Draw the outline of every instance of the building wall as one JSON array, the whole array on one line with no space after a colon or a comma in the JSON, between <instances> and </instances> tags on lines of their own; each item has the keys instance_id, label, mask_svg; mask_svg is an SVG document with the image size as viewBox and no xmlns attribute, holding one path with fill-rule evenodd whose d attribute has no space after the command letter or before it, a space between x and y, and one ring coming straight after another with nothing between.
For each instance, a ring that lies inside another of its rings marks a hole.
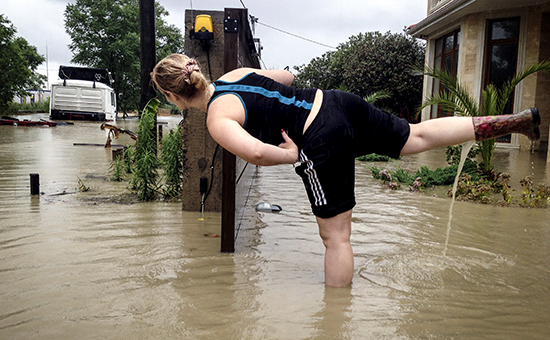
<instances>
[{"instance_id":1,"label":"building wall","mask_svg":"<svg viewBox=\"0 0 550 340\"><path fill-rule=\"evenodd\" d=\"M433 58L435 39L459 27L461 32L461 41L459 53L459 59L458 78L461 84L465 86L473 97L480 101L482 89L485 62L486 28L487 20L491 19L521 16L522 20L521 32L518 55L518 71L537 63L550 58L550 4L506 11L490 11L466 15L455 21L449 23L427 37L426 61L428 65L433 66ZM535 145L535 149L546 153L548 149L550 110L550 75L539 73L526 78L516 89L514 110L518 111L532 107L538 107L542 117L541 138ZM526 136L514 134L511 144L499 143L499 147L519 147L523 149L531 149L531 143ZM425 79L424 86L424 94L432 93L432 79ZM422 113L422 120L430 119L430 108L426 108Z\"/></svg>"},{"instance_id":2,"label":"building wall","mask_svg":"<svg viewBox=\"0 0 550 340\"><path fill-rule=\"evenodd\" d=\"M483 41L484 31L482 28L485 21L484 17L480 14L473 14L464 18L461 24L461 42L459 56L459 80L469 91L471 95L479 100L481 89L480 74L482 74L482 68L483 62L482 53L480 53L479 48Z\"/></svg>"},{"instance_id":3,"label":"building wall","mask_svg":"<svg viewBox=\"0 0 550 340\"><path fill-rule=\"evenodd\" d=\"M550 138L550 72L548 73L541 73L537 75L536 86L536 94L534 106L539 108L539 112L543 113L543 120L541 126L541 142L539 147L540 151L546 149L549 154L547 159L550 163L550 148L547 146ZM550 60L550 8L546 8L546 11L541 14L540 39L540 45L538 61Z\"/></svg>"},{"instance_id":4,"label":"building wall","mask_svg":"<svg viewBox=\"0 0 550 340\"><path fill-rule=\"evenodd\" d=\"M541 134L541 139L536 143L535 148L543 151L547 151L548 139L548 120L550 116L547 109L544 108L548 106L548 100L541 95L542 88L539 88L539 81L543 76L540 74L534 74L523 81L521 110L533 107L538 107L542 117ZM525 47L525 67L528 67L541 61L541 46L543 33L542 29L543 21L542 23L543 16L539 7L531 7L525 17L527 20L527 37ZM519 136L519 143L521 148L531 148L531 142L524 136Z\"/></svg>"},{"instance_id":5,"label":"building wall","mask_svg":"<svg viewBox=\"0 0 550 340\"><path fill-rule=\"evenodd\" d=\"M30 94L28 95L23 97L19 96L15 96L13 101L16 103L20 104L31 103L37 103L46 101L50 96L51 91L49 90L25 90Z\"/></svg>"}]
</instances>

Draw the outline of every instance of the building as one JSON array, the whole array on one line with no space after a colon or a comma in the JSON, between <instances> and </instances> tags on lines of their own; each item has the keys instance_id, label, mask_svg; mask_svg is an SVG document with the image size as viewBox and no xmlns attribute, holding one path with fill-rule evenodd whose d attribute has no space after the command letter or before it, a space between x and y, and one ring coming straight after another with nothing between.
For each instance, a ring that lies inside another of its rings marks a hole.
<instances>
[{"instance_id":1,"label":"building","mask_svg":"<svg viewBox=\"0 0 550 340\"><path fill-rule=\"evenodd\" d=\"M441 68L456 75L460 83L466 87L476 99L480 100L482 90L489 83L498 83L525 68L550 58L550 0L428 0L427 18L409 27L408 32L414 37L426 40L426 62L430 67ZM548 153L550 110L550 74L538 73L527 78L516 88L509 111L517 112L532 107L537 107L542 117L541 138L535 145L535 150ZM531 148L531 143L525 136L515 134L499 139L498 147L521 148ZM422 121L450 114L437 107L426 107L422 113ZM438 83L431 78L425 76L423 91L425 96L439 90Z\"/></svg>"},{"instance_id":2,"label":"building","mask_svg":"<svg viewBox=\"0 0 550 340\"><path fill-rule=\"evenodd\" d=\"M50 90L41 90L27 89L29 90L24 90L29 94L25 96L20 96L16 95L13 100L15 103L22 104L37 103L46 101L50 96Z\"/></svg>"}]
</instances>

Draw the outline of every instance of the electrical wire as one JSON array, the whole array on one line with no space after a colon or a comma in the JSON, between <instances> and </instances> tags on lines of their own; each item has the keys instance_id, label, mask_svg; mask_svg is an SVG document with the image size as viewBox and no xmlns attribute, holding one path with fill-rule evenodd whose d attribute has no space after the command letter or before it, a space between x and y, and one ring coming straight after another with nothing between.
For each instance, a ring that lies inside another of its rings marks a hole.
<instances>
[{"instance_id":1,"label":"electrical wire","mask_svg":"<svg viewBox=\"0 0 550 340\"><path fill-rule=\"evenodd\" d=\"M207 199L211 191L212 187L213 180L214 174L214 164L216 157L218 151L220 147L220 145L218 144L213 155L211 166L211 177L208 190L207 191L203 200L203 203Z\"/></svg>"},{"instance_id":2,"label":"electrical wire","mask_svg":"<svg viewBox=\"0 0 550 340\"><path fill-rule=\"evenodd\" d=\"M266 27L270 28L289 35L306 41L316 44L333 49L337 49L336 47L332 46L312 40L284 30L271 26L257 20L255 22Z\"/></svg>"},{"instance_id":3,"label":"electrical wire","mask_svg":"<svg viewBox=\"0 0 550 340\"><path fill-rule=\"evenodd\" d=\"M264 61L263 62L263 58L259 57L259 59L261 62L263 66L263 69L267 69L267 67Z\"/></svg>"}]
</instances>

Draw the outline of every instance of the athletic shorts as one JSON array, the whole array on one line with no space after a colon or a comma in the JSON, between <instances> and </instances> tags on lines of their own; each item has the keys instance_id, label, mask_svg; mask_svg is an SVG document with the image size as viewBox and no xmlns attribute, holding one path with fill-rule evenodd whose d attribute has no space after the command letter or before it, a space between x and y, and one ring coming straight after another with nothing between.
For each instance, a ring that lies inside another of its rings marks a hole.
<instances>
[{"instance_id":1,"label":"athletic shorts","mask_svg":"<svg viewBox=\"0 0 550 340\"><path fill-rule=\"evenodd\" d=\"M329 218L349 210L355 206L354 186L355 158L359 156L373 153L398 158L410 134L410 128L407 121L384 112L365 102L361 97L343 91L324 91L321 109L305 133L300 148L299 160L300 164L295 170L302 179L306 189L314 215L321 218Z\"/></svg>"}]
</instances>

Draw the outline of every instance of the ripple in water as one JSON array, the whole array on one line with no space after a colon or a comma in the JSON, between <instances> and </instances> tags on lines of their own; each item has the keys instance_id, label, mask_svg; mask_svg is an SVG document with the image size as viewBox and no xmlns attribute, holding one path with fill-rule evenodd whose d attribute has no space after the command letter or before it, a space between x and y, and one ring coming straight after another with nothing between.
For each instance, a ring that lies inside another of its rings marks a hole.
<instances>
[{"instance_id":1,"label":"ripple in water","mask_svg":"<svg viewBox=\"0 0 550 340\"><path fill-rule=\"evenodd\" d=\"M458 250L466 251L461 255L453 256L434 254L422 254L406 253L370 258L359 270L359 276L376 285L407 293L420 289L425 290L440 290L454 288L464 289L468 286L481 287L492 290L499 288L507 290L518 291L519 289L506 282L501 274L505 272L509 272L510 268L516 266L515 261L505 258L498 254L491 253L483 250L467 247L457 247Z\"/></svg>"}]
</instances>

